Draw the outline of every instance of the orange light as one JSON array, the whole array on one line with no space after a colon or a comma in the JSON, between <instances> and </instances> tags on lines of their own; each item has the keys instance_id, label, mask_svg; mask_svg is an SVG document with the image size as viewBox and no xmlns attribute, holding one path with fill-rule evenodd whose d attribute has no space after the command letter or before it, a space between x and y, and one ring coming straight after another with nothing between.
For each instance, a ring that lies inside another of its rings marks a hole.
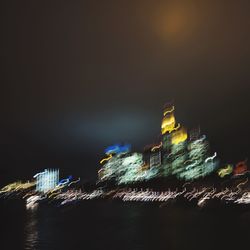
<instances>
[{"instance_id":1,"label":"orange light","mask_svg":"<svg viewBox=\"0 0 250 250\"><path fill-rule=\"evenodd\" d=\"M106 161L110 160L112 158L112 154L111 153L108 157L101 160L100 163L101 164Z\"/></svg>"}]
</instances>

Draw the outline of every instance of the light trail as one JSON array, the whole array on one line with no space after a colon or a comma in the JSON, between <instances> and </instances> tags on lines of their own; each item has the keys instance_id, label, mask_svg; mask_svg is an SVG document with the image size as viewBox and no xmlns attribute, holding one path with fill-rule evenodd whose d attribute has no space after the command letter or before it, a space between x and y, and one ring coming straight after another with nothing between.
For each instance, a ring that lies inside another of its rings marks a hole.
<instances>
[{"instance_id":1,"label":"light trail","mask_svg":"<svg viewBox=\"0 0 250 250\"><path fill-rule=\"evenodd\" d=\"M205 160L205 163L209 162L207 161L212 161L217 155L216 151L213 156L209 157Z\"/></svg>"},{"instance_id":2,"label":"light trail","mask_svg":"<svg viewBox=\"0 0 250 250\"><path fill-rule=\"evenodd\" d=\"M110 155L106 158L104 158L100 161L100 165L101 164L106 161L110 160L112 158L112 154L108 154Z\"/></svg>"}]
</instances>

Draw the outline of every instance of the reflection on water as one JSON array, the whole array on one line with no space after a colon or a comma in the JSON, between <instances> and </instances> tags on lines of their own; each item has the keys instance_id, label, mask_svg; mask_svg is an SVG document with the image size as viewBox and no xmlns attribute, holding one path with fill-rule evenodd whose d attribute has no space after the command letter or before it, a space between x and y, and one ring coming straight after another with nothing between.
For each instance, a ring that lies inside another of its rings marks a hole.
<instances>
[{"instance_id":1,"label":"reflection on water","mask_svg":"<svg viewBox=\"0 0 250 250\"><path fill-rule=\"evenodd\" d=\"M37 215L35 210L30 210L29 209L28 214L25 227L25 250L37 250L38 238L38 232L37 223L38 225Z\"/></svg>"},{"instance_id":2,"label":"reflection on water","mask_svg":"<svg viewBox=\"0 0 250 250\"><path fill-rule=\"evenodd\" d=\"M19 207L9 206L7 210L4 206L0 206L0 217L4 230L1 230L0 238L1 242L0 250L72 250L99 250L97 249L120 250L177 250L190 249L194 250L237 249L248 249L243 246L247 243L249 233L250 213L246 211L229 211L225 210L219 211L214 210L206 211L202 211L192 208L186 208L178 206L172 206L161 208L155 205L136 203L96 202L84 202L73 207L39 206L37 210L25 210L25 204Z\"/></svg>"}]
</instances>

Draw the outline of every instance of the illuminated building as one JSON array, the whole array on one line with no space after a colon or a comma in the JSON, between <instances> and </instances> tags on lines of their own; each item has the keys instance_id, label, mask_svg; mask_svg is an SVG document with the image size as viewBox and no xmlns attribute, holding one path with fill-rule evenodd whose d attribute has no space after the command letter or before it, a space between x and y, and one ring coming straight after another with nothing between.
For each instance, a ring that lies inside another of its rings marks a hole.
<instances>
[{"instance_id":1,"label":"illuminated building","mask_svg":"<svg viewBox=\"0 0 250 250\"><path fill-rule=\"evenodd\" d=\"M132 153L123 158L122 164L122 168L123 170L121 174L118 178L118 183L120 184L125 183L123 184L139 181L142 179L143 173L140 171L143 164L143 158L142 154L138 153Z\"/></svg>"},{"instance_id":2,"label":"illuminated building","mask_svg":"<svg viewBox=\"0 0 250 250\"><path fill-rule=\"evenodd\" d=\"M131 145L129 144L125 144L123 145L119 144L115 144L111 146L110 146L105 149L105 154L108 155L113 154L126 153L130 152L131 148Z\"/></svg>"},{"instance_id":3,"label":"illuminated building","mask_svg":"<svg viewBox=\"0 0 250 250\"><path fill-rule=\"evenodd\" d=\"M171 139L172 148L171 149L171 166L172 170L171 174L176 175L183 171L185 167L185 163L188 158L187 149L187 132L185 128L181 127L179 127L179 128L172 132Z\"/></svg>"},{"instance_id":4,"label":"illuminated building","mask_svg":"<svg viewBox=\"0 0 250 250\"><path fill-rule=\"evenodd\" d=\"M162 152L162 175L165 176L175 175L178 179L193 180L199 178L204 177L208 175L217 169L218 163L217 156L216 152L213 156L209 156L209 146L205 136L201 137L200 134L200 128L191 131L189 138L186 129L180 125L181 124L176 125L176 120L174 114L174 105L168 105L164 110L164 114L161 127L162 135L162 145L163 143Z\"/></svg>"},{"instance_id":5,"label":"illuminated building","mask_svg":"<svg viewBox=\"0 0 250 250\"><path fill-rule=\"evenodd\" d=\"M185 162L186 162L188 158L187 148L187 144L185 141L177 144L173 145L172 149L171 160L171 168L172 166L171 173L173 175L177 175L178 178L178 174L184 171L185 169Z\"/></svg>"},{"instance_id":6,"label":"illuminated building","mask_svg":"<svg viewBox=\"0 0 250 250\"><path fill-rule=\"evenodd\" d=\"M150 167L148 168L160 167L161 165L161 153L162 143L158 144L157 144L146 146L144 149L143 156L143 160L145 164L146 165Z\"/></svg>"},{"instance_id":7,"label":"illuminated building","mask_svg":"<svg viewBox=\"0 0 250 250\"><path fill-rule=\"evenodd\" d=\"M116 180L118 184L134 182L140 180L142 175L144 175L144 171L142 171L143 162L143 158L142 154L138 153L120 153L115 155L106 162L98 172L100 182L101 181L109 180L113 179Z\"/></svg>"},{"instance_id":8,"label":"illuminated building","mask_svg":"<svg viewBox=\"0 0 250 250\"><path fill-rule=\"evenodd\" d=\"M189 142L188 149L189 156L185 166L185 171L181 172L179 176L180 178L184 178L186 180L190 180L195 179L201 176L202 174L202 170L204 162L208 154L207 155L208 149L208 144L205 136L201 137L197 137L199 138L196 140L192 140Z\"/></svg>"},{"instance_id":9,"label":"illuminated building","mask_svg":"<svg viewBox=\"0 0 250 250\"><path fill-rule=\"evenodd\" d=\"M150 168L157 168L161 166L161 157L162 141L161 143L152 147L150 151L151 151L150 154Z\"/></svg>"},{"instance_id":10,"label":"illuminated building","mask_svg":"<svg viewBox=\"0 0 250 250\"><path fill-rule=\"evenodd\" d=\"M173 145L177 145L186 141L188 136L187 137L187 132L185 128L181 127L172 132L171 140L171 144Z\"/></svg>"},{"instance_id":11,"label":"illuminated building","mask_svg":"<svg viewBox=\"0 0 250 250\"><path fill-rule=\"evenodd\" d=\"M150 145L144 148L143 154L135 153L130 153L130 146L117 144L106 148L105 152L106 156L100 161L102 167L98 172L99 180L101 181L114 179L119 183L129 183L137 181L147 180L158 176L165 177L175 175L178 179L191 180L203 177L208 175L217 169L218 162L216 153L210 157L209 152L209 146L205 136L200 136L200 128L191 131L189 135L186 129L178 123L176 123L174 112L175 108L171 103L164 108L161 126L162 141L158 144Z\"/></svg>"},{"instance_id":12,"label":"illuminated building","mask_svg":"<svg viewBox=\"0 0 250 250\"><path fill-rule=\"evenodd\" d=\"M161 127L161 130L162 134L169 133L175 128L175 125L176 121L175 123L174 110L174 106L170 105L171 106L165 106L164 111Z\"/></svg>"},{"instance_id":13,"label":"illuminated building","mask_svg":"<svg viewBox=\"0 0 250 250\"><path fill-rule=\"evenodd\" d=\"M106 156L102 159L100 160L100 164L102 164L102 168L98 171L98 175L99 181L104 181L113 179L117 180L117 179L121 174L124 171L122 167L122 162L124 157L129 154L131 147L129 144L122 145L120 144L115 144L106 148L105 151Z\"/></svg>"},{"instance_id":14,"label":"illuminated building","mask_svg":"<svg viewBox=\"0 0 250 250\"><path fill-rule=\"evenodd\" d=\"M120 175L120 171L122 171L121 166L122 162L123 154L118 154L113 156L106 161L105 162L101 160L100 163L104 165L102 167L98 172L100 182L101 181L110 180L114 178L115 179Z\"/></svg>"},{"instance_id":15,"label":"illuminated building","mask_svg":"<svg viewBox=\"0 0 250 250\"><path fill-rule=\"evenodd\" d=\"M175 109L173 105L167 105L164 110L162 124L161 123L162 141L163 146L162 149L162 175L167 176L179 173L184 167L184 163L187 159L186 150L187 145L186 141L188 136L185 128L181 127L181 124L176 125L176 120L174 114L174 109Z\"/></svg>"},{"instance_id":16,"label":"illuminated building","mask_svg":"<svg viewBox=\"0 0 250 250\"><path fill-rule=\"evenodd\" d=\"M141 180L148 180L158 176L161 168L161 153L162 143L156 145L154 145L156 144L147 146L144 148L143 157L143 164L141 167L141 171L138 173L140 181Z\"/></svg>"},{"instance_id":17,"label":"illuminated building","mask_svg":"<svg viewBox=\"0 0 250 250\"><path fill-rule=\"evenodd\" d=\"M105 180L105 170L106 169L102 168L98 170L98 177L99 181Z\"/></svg>"},{"instance_id":18,"label":"illuminated building","mask_svg":"<svg viewBox=\"0 0 250 250\"><path fill-rule=\"evenodd\" d=\"M204 177L208 175L217 169L218 164L218 160L216 158L216 152L213 156L209 156L209 145L205 135L202 136L193 138L192 139L194 140L190 140L188 144L188 159L186 162L185 166L185 170L178 175L179 178L187 180L193 180L199 178Z\"/></svg>"},{"instance_id":19,"label":"illuminated building","mask_svg":"<svg viewBox=\"0 0 250 250\"><path fill-rule=\"evenodd\" d=\"M200 137L200 127L196 127L198 128L192 129L189 133L189 137L190 141L194 141L199 139Z\"/></svg>"},{"instance_id":20,"label":"illuminated building","mask_svg":"<svg viewBox=\"0 0 250 250\"><path fill-rule=\"evenodd\" d=\"M162 140L162 173L160 173L164 176L167 176L171 174L171 161L170 157L172 145L171 142L171 133L175 127L174 107L173 105L169 105L164 108L164 110L163 117L161 126Z\"/></svg>"},{"instance_id":21,"label":"illuminated building","mask_svg":"<svg viewBox=\"0 0 250 250\"><path fill-rule=\"evenodd\" d=\"M161 166L161 152L162 151L159 150L151 152L150 157L150 165L149 163L150 168L159 167Z\"/></svg>"},{"instance_id":22,"label":"illuminated building","mask_svg":"<svg viewBox=\"0 0 250 250\"><path fill-rule=\"evenodd\" d=\"M37 173L34 177L35 179L36 177L36 191L41 192L47 192L55 188L57 185L59 181L59 170L57 169L45 169L44 172Z\"/></svg>"},{"instance_id":23,"label":"illuminated building","mask_svg":"<svg viewBox=\"0 0 250 250\"><path fill-rule=\"evenodd\" d=\"M160 146L152 149L152 147L146 150L147 154L135 153L131 153L126 150L121 150L116 147L110 147L105 153L113 153L102 159L100 162L102 165L101 169L98 172L99 181L106 181L115 180L119 184L126 184L138 181L146 180L155 177L159 170L158 168L161 164L161 155Z\"/></svg>"}]
</instances>

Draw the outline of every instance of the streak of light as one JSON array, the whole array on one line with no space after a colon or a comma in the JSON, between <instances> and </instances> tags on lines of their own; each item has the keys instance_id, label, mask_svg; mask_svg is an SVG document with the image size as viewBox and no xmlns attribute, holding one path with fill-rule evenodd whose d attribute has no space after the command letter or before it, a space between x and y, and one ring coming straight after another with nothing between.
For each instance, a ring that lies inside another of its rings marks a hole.
<instances>
[{"instance_id":1,"label":"streak of light","mask_svg":"<svg viewBox=\"0 0 250 250\"><path fill-rule=\"evenodd\" d=\"M101 160L100 163L101 164L105 161L107 161L111 159L112 158L112 154L111 153L108 157Z\"/></svg>"},{"instance_id":2,"label":"streak of light","mask_svg":"<svg viewBox=\"0 0 250 250\"><path fill-rule=\"evenodd\" d=\"M80 181L80 177L79 176L78 180L70 182L68 186L70 186L75 183L78 183Z\"/></svg>"},{"instance_id":3,"label":"streak of light","mask_svg":"<svg viewBox=\"0 0 250 250\"><path fill-rule=\"evenodd\" d=\"M159 145L152 147L151 151L153 152L157 149L158 149L162 147L162 141Z\"/></svg>"},{"instance_id":4,"label":"streak of light","mask_svg":"<svg viewBox=\"0 0 250 250\"><path fill-rule=\"evenodd\" d=\"M209 162L207 161L212 161L217 155L216 151L213 156L209 157L205 160L205 163Z\"/></svg>"},{"instance_id":5,"label":"streak of light","mask_svg":"<svg viewBox=\"0 0 250 250\"><path fill-rule=\"evenodd\" d=\"M172 113L175 109L175 107L173 105L171 109L164 112L163 114L164 116L169 113Z\"/></svg>"}]
</instances>

